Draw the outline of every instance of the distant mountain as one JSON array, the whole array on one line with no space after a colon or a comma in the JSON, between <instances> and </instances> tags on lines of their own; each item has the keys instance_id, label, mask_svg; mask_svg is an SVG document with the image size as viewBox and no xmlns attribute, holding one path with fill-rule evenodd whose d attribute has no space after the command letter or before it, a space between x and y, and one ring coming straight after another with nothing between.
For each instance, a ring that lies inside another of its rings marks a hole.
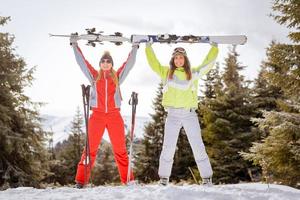
<instances>
[{"instance_id":1,"label":"distant mountain","mask_svg":"<svg viewBox=\"0 0 300 200\"><path fill-rule=\"evenodd\" d=\"M75 116L62 116L64 117L49 115L42 115L42 125L44 130L53 132L53 144L55 145L59 142L61 142L66 139L67 139L70 133L71 120L72 121L74 117ZM140 138L142 138L144 133L144 127L150 120L150 118L144 117L136 117L135 126L135 137ZM131 116L123 116L126 131L125 133L127 134L131 127ZM106 131L103 138L108 141L110 140ZM82 127L83 131L85 132L85 126Z\"/></svg>"}]
</instances>

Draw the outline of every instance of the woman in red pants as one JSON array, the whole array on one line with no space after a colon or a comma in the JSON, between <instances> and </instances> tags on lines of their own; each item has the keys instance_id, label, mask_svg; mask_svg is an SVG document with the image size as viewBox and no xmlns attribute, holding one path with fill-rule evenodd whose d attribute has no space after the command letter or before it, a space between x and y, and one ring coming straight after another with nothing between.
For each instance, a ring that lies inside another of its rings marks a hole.
<instances>
[{"instance_id":1,"label":"woman in red pants","mask_svg":"<svg viewBox=\"0 0 300 200\"><path fill-rule=\"evenodd\" d=\"M126 146L124 122L120 114L121 98L121 94L119 85L122 84L129 72L131 70L135 63L138 44L133 44L132 49L127 59L121 67L116 72L113 68L113 60L109 52L104 52L99 62L100 70L98 71L87 61L78 45L76 36L70 38L70 42L73 48L76 60L81 69L90 82L91 86L90 105L93 111L89 119L88 127L89 135L89 143L90 155L88 160L93 168L97 153L105 128L107 129L112 146L120 177L122 183L126 184L127 180L128 162L128 158ZM85 167L85 149L77 168L76 181L76 187L81 188L86 184L84 175ZM91 172L89 167L87 167L86 181L88 182ZM132 172L131 171L130 180L134 179Z\"/></svg>"}]
</instances>

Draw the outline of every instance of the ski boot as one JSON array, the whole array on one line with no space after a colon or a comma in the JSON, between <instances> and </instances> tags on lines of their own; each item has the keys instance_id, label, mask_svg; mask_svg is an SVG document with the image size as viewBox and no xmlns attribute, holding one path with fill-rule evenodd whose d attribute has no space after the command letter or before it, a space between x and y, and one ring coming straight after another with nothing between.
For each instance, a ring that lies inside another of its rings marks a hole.
<instances>
[{"instance_id":1,"label":"ski boot","mask_svg":"<svg viewBox=\"0 0 300 200\"><path fill-rule=\"evenodd\" d=\"M138 181L134 180L132 180L128 182L127 181L126 186L137 186L138 185Z\"/></svg>"},{"instance_id":2,"label":"ski boot","mask_svg":"<svg viewBox=\"0 0 300 200\"><path fill-rule=\"evenodd\" d=\"M84 185L80 183L76 183L74 187L74 188L79 189L80 189L84 188Z\"/></svg>"},{"instance_id":3,"label":"ski boot","mask_svg":"<svg viewBox=\"0 0 300 200\"><path fill-rule=\"evenodd\" d=\"M202 185L205 186L212 186L213 185L212 182L212 177L207 177L209 178L202 178Z\"/></svg>"},{"instance_id":4,"label":"ski boot","mask_svg":"<svg viewBox=\"0 0 300 200\"><path fill-rule=\"evenodd\" d=\"M169 178L165 177L161 177L159 183L159 185L163 186L167 186L169 182Z\"/></svg>"}]
</instances>

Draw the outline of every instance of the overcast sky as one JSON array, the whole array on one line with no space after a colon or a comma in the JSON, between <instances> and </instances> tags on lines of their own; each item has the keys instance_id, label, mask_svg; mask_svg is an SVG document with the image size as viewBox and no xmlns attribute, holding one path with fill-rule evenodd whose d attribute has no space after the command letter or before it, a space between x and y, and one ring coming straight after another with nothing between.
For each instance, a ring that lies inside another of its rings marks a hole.
<instances>
[{"instance_id":1,"label":"overcast sky","mask_svg":"<svg viewBox=\"0 0 300 200\"><path fill-rule=\"evenodd\" d=\"M87 0L0 0L0 16L11 16L11 21L5 26L0 28L0 32L8 32L15 35L15 41L16 53L24 58L29 68L36 65L37 69L34 75L35 79L31 88L27 88L25 92L34 101L48 103L41 110L41 114L60 115L58 116L74 115L78 105L82 109L81 84L88 84L87 80L81 72L76 62L68 40L64 38L49 38L48 33L61 34L67 34L75 32L85 33L85 28L95 27L99 31L109 34L116 32L122 32L125 37L134 34L155 34L170 33L174 34L217 35L246 34L248 38L247 44L237 48L239 55L239 62L247 67L243 74L248 79L253 80L257 75L261 62L265 57L265 50L271 40L286 42L287 29L279 25L270 17L272 0L186 0L182 1L170 0ZM146 60L144 50L145 46L141 44L135 66L121 87L123 97L122 114L130 116L131 112L128 102L131 92L135 91L139 93L139 104L137 110L137 116L149 116L148 113L153 113L152 101L155 96L160 78L150 70ZM115 70L124 62L131 48L130 44L126 43L121 46L105 43L94 48L86 45L84 41L79 43L85 56L96 69L98 69L98 62L104 50L109 50L114 57ZM167 65L173 49L178 46L182 46L186 48L189 57L193 66L199 65L209 49L209 44L180 45L154 44L153 47L161 63ZM217 61L223 64L228 51L228 45L219 45L220 53Z\"/></svg>"}]
</instances>

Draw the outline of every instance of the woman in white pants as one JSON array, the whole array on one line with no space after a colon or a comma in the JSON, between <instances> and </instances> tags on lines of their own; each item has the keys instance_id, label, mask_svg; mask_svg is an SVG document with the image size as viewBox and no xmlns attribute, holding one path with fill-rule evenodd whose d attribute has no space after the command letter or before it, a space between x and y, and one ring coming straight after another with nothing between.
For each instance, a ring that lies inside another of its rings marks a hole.
<instances>
[{"instance_id":1,"label":"woman in white pants","mask_svg":"<svg viewBox=\"0 0 300 200\"><path fill-rule=\"evenodd\" d=\"M167 108L168 114L165 125L164 139L162 151L160 156L159 169L158 173L160 177L160 185L167 185L170 177L177 140L181 127L184 127L186 133L194 155L196 163L203 181L201 182L204 184L212 184L212 177L213 171L201 137L201 131L198 118L195 112L198 106L197 96L198 86L198 81L200 77L208 73L210 69L214 66L215 61L218 54L218 49L216 44L213 44L203 63L197 67L191 68L190 63L184 48L180 47L175 48L170 61L169 66L162 66L156 57L152 47L151 43L148 43L145 50L147 59L150 66L161 78L164 84L162 104L166 110Z\"/></svg>"}]
</instances>

